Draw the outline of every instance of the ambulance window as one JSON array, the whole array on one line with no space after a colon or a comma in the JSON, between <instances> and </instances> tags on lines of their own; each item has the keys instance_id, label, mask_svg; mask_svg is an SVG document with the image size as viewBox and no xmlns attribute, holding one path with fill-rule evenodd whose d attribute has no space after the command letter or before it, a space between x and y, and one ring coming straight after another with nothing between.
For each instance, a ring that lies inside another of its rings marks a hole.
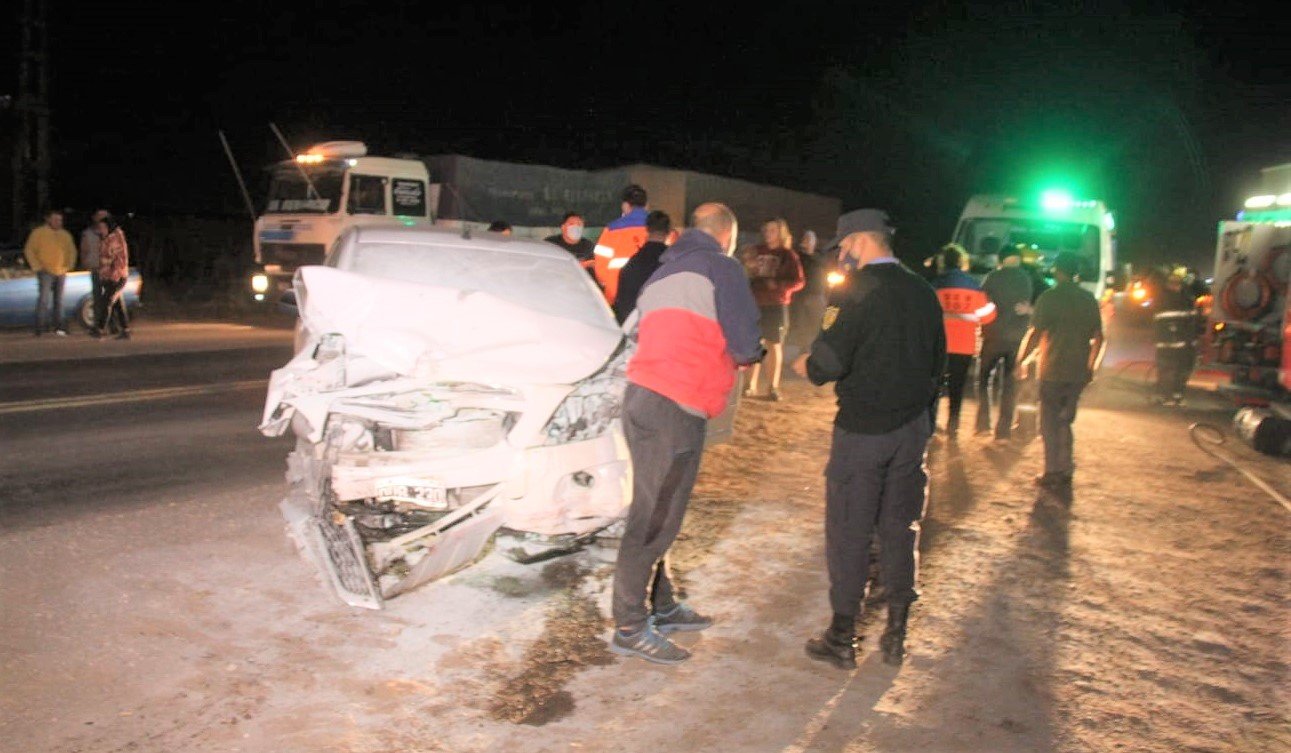
<instances>
[{"instance_id":1,"label":"ambulance window","mask_svg":"<svg viewBox=\"0 0 1291 753\"><path fill-rule=\"evenodd\" d=\"M393 206L393 213L398 216L413 217L426 217L426 191L424 182L417 180L394 178L391 191Z\"/></svg>"},{"instance_id":2,"label":"ambulance window","mask_svg":"<svg viewBox=\"0 0 1291 753\"><path fill-rule=\"evenodd\" d=\"M347 212L352 215L367 214L388 214L386 207L385 194L385 188L386 178L377 176L352 175L350 177L350 191L347 204Z\"/></svg>"}]
</instances>

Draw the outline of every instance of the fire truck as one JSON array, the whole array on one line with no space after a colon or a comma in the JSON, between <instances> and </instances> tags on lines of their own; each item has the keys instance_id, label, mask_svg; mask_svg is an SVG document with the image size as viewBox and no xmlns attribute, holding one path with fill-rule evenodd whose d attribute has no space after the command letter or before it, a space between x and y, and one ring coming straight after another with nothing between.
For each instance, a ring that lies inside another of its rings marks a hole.
<instances>
[{"instance_id":1,"label":"fire truck","mask_svg":"<svg viewBox=\"0 0 1291 753\"><path fill-rule=\"evenodd\" d=\"M1263 192L1249 198L1235 220L1219 222L1212 287L1201 358L1203 365L1226 372L1231 381L1221 389L1240 405L1271 406L1284 414L1291 405L1291 311L1288 307L1288 281L1291 277L1291 164L1263 169Z\"/></svg>"}]
</instances>

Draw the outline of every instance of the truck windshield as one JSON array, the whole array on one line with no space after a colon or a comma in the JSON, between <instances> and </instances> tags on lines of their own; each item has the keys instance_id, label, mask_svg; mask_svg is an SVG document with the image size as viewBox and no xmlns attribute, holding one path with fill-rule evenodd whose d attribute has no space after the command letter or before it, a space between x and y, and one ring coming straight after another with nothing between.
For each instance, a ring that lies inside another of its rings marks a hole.
<instances>
[{"instance_id":1,"label":"truck windshield","mask_svg":"<svg viewBox=\"0 0 1291 753\"><path fill-rule=\"evenodd\" d=\"M303 168L308 180L301 173L302 168L294 165L281 165L272 171L265 210L266 214L298 213L331 214L338 212L345 170L338 167L319 166Z\"/></svg>"},{"instance_id":2,"label":"truck windshield","mask_svg":"<svg viewBox=\"0 0 1291 753\"><path fill-rule=\"evenodd\" d=\"M1060 252L1071 252L1082 258L1081 278L1087 280L1096 280L1101 278L1100 230L1093 224L1035 219L1001 218L977 218L965 221L961 226L956 240L972 255L974 271L989 271L990 265L1001 249L1007 246L1021 246L1040 257L1042 265L1047 267Z\"/></svg>"}]
</instances>

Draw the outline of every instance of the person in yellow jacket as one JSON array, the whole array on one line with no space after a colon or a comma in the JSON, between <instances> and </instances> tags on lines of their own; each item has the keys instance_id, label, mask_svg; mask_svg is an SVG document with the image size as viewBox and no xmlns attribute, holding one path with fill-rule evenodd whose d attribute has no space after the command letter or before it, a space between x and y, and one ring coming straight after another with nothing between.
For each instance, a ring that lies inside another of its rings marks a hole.
<instances>
[{"instance_id":1,"label":"person in yellow jacket","mask_svg":"<svg viewBox=\"0 0 1291 753\"><path fill-rule=\"evenodd\" d=\"M75 267L77 259L77 248L71 234L63 228L63 214L57 210L48 210L44 217L44 223L31 231L24 245L24 254L29 267L36 273L39 289L35 315L34 334L39 337L47 328L52 305L54 332L60 336L66 336L63 307L63 293L66 274Z\"/></svg>"}]
</instances>

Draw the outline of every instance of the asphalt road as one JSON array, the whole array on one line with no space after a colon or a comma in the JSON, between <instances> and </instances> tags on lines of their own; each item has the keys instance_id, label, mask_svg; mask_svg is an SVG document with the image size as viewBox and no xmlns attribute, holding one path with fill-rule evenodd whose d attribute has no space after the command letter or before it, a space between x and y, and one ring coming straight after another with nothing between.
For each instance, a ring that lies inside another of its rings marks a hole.
<instances>
[{"instance_id":1,"label":"asphalt road","mask_svg":"<svg viewBox=\"0 0 1291 753\"><path fill-rule=\"evenodd\" d=\"M281 479L286 440L268 440L256 431L263 404L265 383L270 372L291 357L291 332L284 330L256 331L257 344L246 344L243 327L203 328L172 344L182 352L149 352L146 333L136 334L136 341L112 345L127 348L139 341L138 352L103 354L92 341L69 342L61 353L44 353L44 360L23 360L20 350L38 347L23 340L8 340L5 355L15 360L0 364L0 490L0 511L8 528L50 524L87 509L135 508L175 498L195 498L227 487L231 478L248 484Z\"/></svg>"}]
</instances>

